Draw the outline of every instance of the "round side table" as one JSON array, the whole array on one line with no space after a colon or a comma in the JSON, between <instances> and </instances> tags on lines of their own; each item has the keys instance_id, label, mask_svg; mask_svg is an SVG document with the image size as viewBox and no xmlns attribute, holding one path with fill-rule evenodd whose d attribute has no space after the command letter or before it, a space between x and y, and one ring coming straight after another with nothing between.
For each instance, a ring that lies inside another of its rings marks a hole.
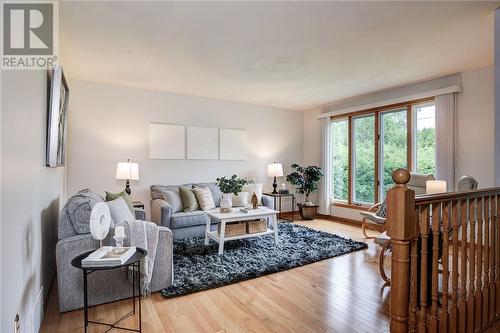
<instances>
[{"instance_id":1,"label":"round side table","mask_svg":"<svg viewBox=\"0 0 500 333\"><path fill-rule=\"evenodd\" d=\"M88 324L94 324L108 326L110 331L112 328L136 332L142 332L141 296L141 281L140 262L147 254L147 250L140 248L136 248L136 252L124 264L111 266L97 267L82 267L82 260L96 250L86 252L74 258L71 263L74 268L81 269L83 273L84 313L84 331L87 332ZM88 313L89 308L94 307L88 305L88 288L87 279L90 274L100 271L116 269L122 267L133 267L132 280L132 295L133 309L118 320L111 324L97 321L89 320ZM127 318L136 314L136 298L138 298L139 329L132 329L118 326L119 322ZM136 285L137 287L137 294L136 291Z\"/></svg>"}]
</instances>

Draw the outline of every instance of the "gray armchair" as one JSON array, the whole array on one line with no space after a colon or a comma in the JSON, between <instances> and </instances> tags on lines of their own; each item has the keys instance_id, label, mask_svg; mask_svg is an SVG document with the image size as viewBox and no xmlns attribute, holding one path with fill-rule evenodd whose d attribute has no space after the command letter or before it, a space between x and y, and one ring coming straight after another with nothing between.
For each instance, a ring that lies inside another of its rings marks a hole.
<instances>
[{"instance_id":1,"label":"gray armchair","mask_svg":"<svg viewBox=\"0 0 500 333\"><path fill-rule=\"evenodd\" d=\"M71 260L84 252L94 250L99 247L99 242L94 239L89 232L89 223L90 213L95 203L105 201L98 194L89 190L84 190L71 197L61 211L59 222L59 238L56 248L56 256L59 302L59 311L63 312L83 308L83 283L82 272L71 265ZM126 270L120 269L104 271L89 275L88 279L89 305L94 305L106 303L130 297L130 284ZM151 284L151 291L156 292L173 284L173 239L171 231L167 228L160 226L159 238ZM143 220L145 216L144 211L140 209L135 210L137 220ZM110 245L112 230L103 242Z\"/></svg>"},{"instance_id":2,"label":"gray armchair","mask_svg":"<svg viewBox=\"0 0 500 333\"><path fill-rule=\"evenodd\" d=\"M457 186L457 191L464 191L477 189L478 185L478 183L476 179L475 179L471 176L467 175L463 175L459 180Z\"/></svg>"}]
</instances>

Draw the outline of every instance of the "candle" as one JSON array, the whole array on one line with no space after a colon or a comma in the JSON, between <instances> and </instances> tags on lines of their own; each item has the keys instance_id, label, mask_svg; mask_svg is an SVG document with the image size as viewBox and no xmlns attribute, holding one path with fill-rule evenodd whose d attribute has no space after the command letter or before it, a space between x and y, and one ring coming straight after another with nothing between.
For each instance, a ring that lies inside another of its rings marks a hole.
<instances>
[{"instance_id":1,"label":"candle","mask_svg":"<svg viewBox=\"0 0 500 333\"><path fill-rule=\"evenodd\" d=\"M428 194L443 193L447 191L447 183L446 181L434 180L429 180L427 181L426 182L426 194Z\"/></svg>"},{"instance_id":2,"label":"candle","mask_svg":"<svg viewBox=\"0 0 500 333\"><path fill-rule=\"evenodd\" d=\"M124 227L122 226L117 226L115 229L115 237L124 237L125 235L124 231Z\"/></svg>"},{"instance_id":3,"label":"candle","mask_svg":"<svg viewBox=\"0 0 500 333\"><path fill-rule=\"evenodd\" d=\"M281 190L285 190L286 188L286 187L285 183L282 183L280 187Z\"/></svg>"}]
</instances>

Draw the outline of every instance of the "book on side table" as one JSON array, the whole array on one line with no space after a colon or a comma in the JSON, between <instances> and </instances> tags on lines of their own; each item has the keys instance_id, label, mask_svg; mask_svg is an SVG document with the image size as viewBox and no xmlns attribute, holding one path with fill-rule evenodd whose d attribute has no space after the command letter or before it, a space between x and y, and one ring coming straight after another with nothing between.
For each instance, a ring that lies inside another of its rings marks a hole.
<instances>
[{"instance_id":1,"label":"book on side table","mask_svg":"<svg viewBox=\"0 0 500 333\"><path fill-rule=\"evenodd\" d=\"M123 265L136 251L136 247L123 247L119 248L110 246L103 246L90 254L88 257L82 260L82 267L105 267L110 266Z\"/></svg>"}]
</instances>

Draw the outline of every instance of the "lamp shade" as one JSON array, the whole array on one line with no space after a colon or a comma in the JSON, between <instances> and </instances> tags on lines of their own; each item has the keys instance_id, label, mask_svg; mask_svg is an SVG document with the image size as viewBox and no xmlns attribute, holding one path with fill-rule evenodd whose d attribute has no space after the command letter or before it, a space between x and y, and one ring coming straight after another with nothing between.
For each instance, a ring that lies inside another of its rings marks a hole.
<instances>
[{"instance_id":1,"label":"lamp shade","mask_svg":"<svg viewBox=\"0 0 500 333\"><path fill-rule=\"evenodd\" d=\"M446 181L436 180L427 180L426 183L426 194L428 194L443 193L447 191L447 183Z\"/></svg>"},{"instance_id":2,"label":"lamp shade","mask_svg":"<svg viewBox=\"0 0 500 333\"><path fill-rule=\"evenodd\" d=\"M282 177L283 175L283 171L282 164L280 163L273 163L268 165L268 177Z\"/></svg>"},{"instance_id":3,"label":"lamp shade","mask_svg":"<svg viewBox=\"0 0 500 333\"><path fill-rule=\"evenodd\" d=\"M139 168L138 163L126 162L120 162L117 164L116 175L115 179L126 180L138 180L139 178Z\"/></svg>"}]
</instances>

